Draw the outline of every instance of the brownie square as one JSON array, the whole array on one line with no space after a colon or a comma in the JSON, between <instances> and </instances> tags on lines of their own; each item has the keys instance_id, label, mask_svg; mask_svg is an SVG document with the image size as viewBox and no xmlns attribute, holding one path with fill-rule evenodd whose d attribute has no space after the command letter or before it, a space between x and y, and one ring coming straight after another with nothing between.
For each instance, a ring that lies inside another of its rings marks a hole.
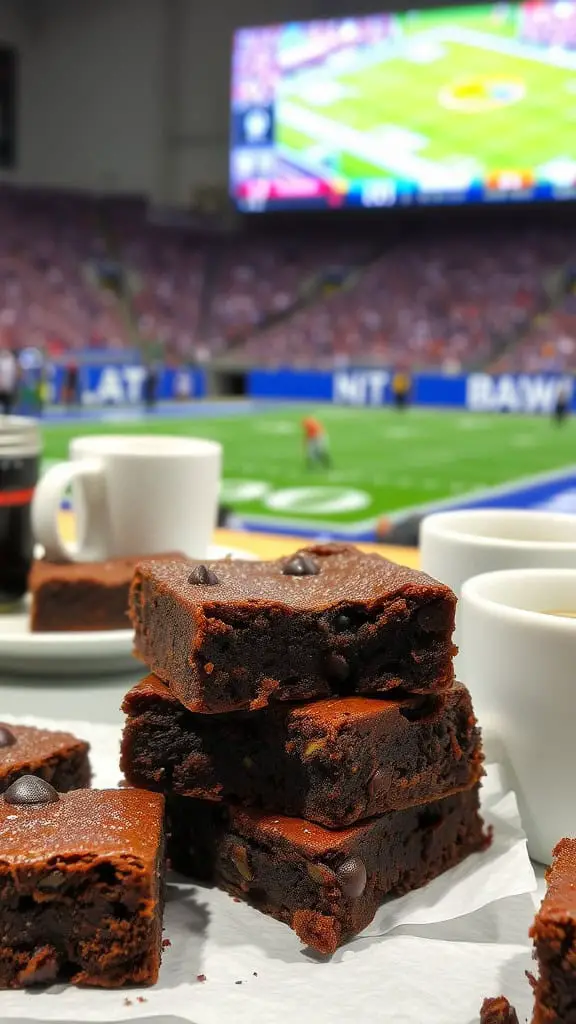
<instances>
[{"instance_id":1,"label":"brownie square","mask_svg":"<svg viewBox=\"0 0 576 1024\"><path fill-rule=\"evenodd\" d=\"M123 630L131 629L128 617L129 592L135 568L140 557L128 557L88 563L55 563L42 559L34 562L29 577L29 589L32 596L31 625L33 632ZM165 557L172 559L183 557L175 553L168 553Z\"/></svg>"},{"instance_id":2,"label":"brownie square","mask_svg":"<svg viewBox=\"0 0 576 1024\"><path fill-rule=\"evenodd\" d=\"M135 652L190 710L206 713L263 707L271 700L301 700L357 693L383 693L401 688L408 693L446 690L453 682L453 633L456 598L450 589L423 574L345 545L317 545L272 562L225 561L204 563L144 562L137 567L131 591L131 616L135 631Z\"/></svg>"},{"instance_id":3,"label":"brownie square","mask_svg":"<svg viewBox=\"0 0 576 1024\"><path fill-rule=\"evenodd\" d=\"M65 792L90 786L91 772L88 754L89 744L66 732L57 732L26 726L0 724L0 793L8 788L16 778L22 775L30 774L38 776L53 785L58 792Z\"/></svg>"},{"instance_id":4,"label":"brownie square","mask_svg":"<svg viewBox=\"0 0 576 1024\"><path fill-rule=\"evenodd\" d=\"M160 961L163 894L163 796L138 790L78 790L60 795L47 783L30 775L19 779L0 797L0 988L15 988L58 981L116 989L128 983L151 984L157 980Z\"/></svg>"},{"instance_id":5,"label":"brownie square","mask_svg":"<svg viewBox=\"0 0 576 1024\"><path fill-rule=\"evenodd\" d=\"M309 821L177 797L168 798L169 830L169 855L174 869L214 882L222 888L292 927L302 942L327 955L369 925L379 905L389 896L402 894L423 885L489 843L479 812L478 786L471 790L417 807L396 811L340 831L330 831Z\"/></svg>"},{"instance_id":6,"label":"brownie square","mask_svg":"<svg viewBox=\"0 0 576 1024\"><path fill-rule=\"evenodd\" d=\"M128 716L122 741L121 770L132 785L199 798L254 804L288 815L306 818L336 829L361 819L437 799L472 786L481 778L483 761L480 736L468 691L460 684L441 695L421 696L399 701L354 696L322 700L302 705L275 704L261 710L213 716L189 712L156 676L150 675L128 692L122 707Z\"/></svg>"},{"instance_id":7,"label":"brownie square","mask_svg":"<svg viewBox=\"0 0 576 1024\"><path fill-rule=\"evenodd\" d=\"M547 891L530 933L534 941L534 954L539 966L539 978L532 979L535 995L535 1004L533 1024L574 1024L576 1020L576 838L571 839L565 838L558 843L554 851L552 864L547 873Z\"/></svg>"}]
</instances>

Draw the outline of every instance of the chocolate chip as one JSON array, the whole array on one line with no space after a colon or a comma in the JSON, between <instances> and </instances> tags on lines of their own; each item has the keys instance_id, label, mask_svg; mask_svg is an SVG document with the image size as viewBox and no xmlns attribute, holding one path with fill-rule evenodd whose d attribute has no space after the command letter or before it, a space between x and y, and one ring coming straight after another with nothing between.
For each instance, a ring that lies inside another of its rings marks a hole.
<instances>
[{"instance_id":1,"label":"chocolate chip","mask_svg":"<svg viewBox=\"0 0 576 1024\"><path fill-rule=\"evenodd\" d=\"M320 571L319 565L311 557L304 553L300 553L293 556L284 566L281 574L301 577L318 575Z\"/></svg>"},{"instance_id":2,"label":"chocolate chip","mask_svg":"<svg viewBox=\"0 0 576 1024\"><path fill-rule=\"evenodd\" d=\"M32 805L53 803L59 800L58 792L46 781L36 776L30 775L24 775L14 781L4 793L5 802L12 805Z\"/></svg>"},{"instance_id":3,"label":"chocolate chip","mask_svg":"<svg viewBox=\"0 0 576 1024\"><path fill-rule=\"evenodd\" d=\"M359 857L351 856L341 864L337 870L336 874L342 893L346 898L353 899L360 897L363 893L365 889L367 881L367 872L364 863Z\"/></svg>"},{"instance_id":4,"label":"chocolate chip","mask_svg":"<svg viewBox=\"0 0 576 1024\"><path fill-rule=\"evenodd\" d=\"M61 887L66 881L67 877L65 873L60 870L53 870L43 877L38 883L38 888L42 891L46 891L55 890Z\"/></svg>"},{"instance_id":5,"label":"chocolate chip","mask_svg":"<svg viewBox=\"0 0 576 1024\"><path fill-rule=\"evenodd\" d=\"M5 748L14 745L16 742L16 738L10 730L4 725L0 725L0 748Z\"/></svg>"},{"instance_id":6,"label":"chocolate chip","mask_svg":"<svg viewBox=\"0 0 576 1024\"><path fill-rule=\"evenodd\" d=\"M188 584L198 584L214 586L219 584L220 581L217 575L212 570L201 564L195 567L188 578Z\"/></svg>"},{"instance_id":7,"label":"chocolate chip","mask_svg":"<svg viewBox=\"0 0 576 1024\"><path fill-rule=\"evenodd\" d=\"M393 778L393 773L382 768L377 768L368 781L368 793L371 800L373 801L382 796L390 789Z\"/></svg>"},{"instance_id":8,"label":"chocolate chip","mask_svg":"<svg viewBox=\"0 0 576 1024\"><path fill-rule=\"evenodd\" d=\"M341 614L336 617L334 624L335 630L338 632L345 632L350 630L352 623L350 618L347 615Z\"/></svg>"},{"instance_id":9,"label":"chocolate chip","mask_svg":"<svg viewBox=\"0 0 576 1024\"><path fill-rule=\"evenodd\" d=\"M332 654L328 658L326 664L326 670L330 677L336 682L344 682L348 677L350 669L346 660L342 655Z\"/></svg>"}]
</instances>

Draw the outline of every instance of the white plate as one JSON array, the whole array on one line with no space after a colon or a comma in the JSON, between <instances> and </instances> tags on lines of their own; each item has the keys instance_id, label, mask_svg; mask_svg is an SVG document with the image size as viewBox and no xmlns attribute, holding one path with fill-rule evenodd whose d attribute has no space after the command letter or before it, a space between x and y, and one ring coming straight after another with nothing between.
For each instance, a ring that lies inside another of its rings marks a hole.
<instances>
[{"instance_id":1,"label":"white plate","mask_svg":"<svg viewBox=\"0 0 576 1024\"><path fill-rule=\"evenodd\" d=\"M0 675L4 677L12 675L43 677L83 674L91 677L137 671L138 663L132 656L133 630L43 633L31 633L27 609L13 614L0 615ZM237 559L254 560L255 556L249 552L238 549L212 545L208 553L209 560L217 560L229 555Z\"/></svg>"}]
</instances>

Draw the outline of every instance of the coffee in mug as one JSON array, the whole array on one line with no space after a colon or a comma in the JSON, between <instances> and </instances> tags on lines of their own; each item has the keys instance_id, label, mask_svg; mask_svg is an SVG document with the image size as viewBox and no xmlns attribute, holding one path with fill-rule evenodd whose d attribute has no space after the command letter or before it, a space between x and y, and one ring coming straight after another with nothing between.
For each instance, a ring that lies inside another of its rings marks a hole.
<instances>
[{"instance_id":1,"label":"coffee in mug","mask_svg":"<svg viewBox=\"0 0 576 1024\"><path fill-rule=\"evenodd\" d=\"M36 483L38 478L41 443L40 433L36 422L28 418L13 416L0 416L0 604L9 604L19 599L26 593L28 576L33 556L33 540L31 522L31 504Z\"/></svg>"}]
</instances>

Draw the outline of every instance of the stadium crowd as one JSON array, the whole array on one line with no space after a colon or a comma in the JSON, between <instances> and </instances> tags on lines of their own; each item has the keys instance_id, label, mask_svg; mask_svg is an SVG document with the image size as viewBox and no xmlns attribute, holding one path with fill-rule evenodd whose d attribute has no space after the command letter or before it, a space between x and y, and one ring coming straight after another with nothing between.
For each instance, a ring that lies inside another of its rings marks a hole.
<instances>
[{"instance_id":1,"label":"stadium crowd","mask_svg":"<svg viewBox=\"0 0 576 1024\"><path fill-rule=\"evenodd\" d=\"M208 234L150 223L141 204L67 196L49 197L4 188L0 193L0 345L14 350L34 346L54 356L96 348L119 349L141 341L153 343L168 357L191 362L221 357L267 364L339 365L351 362L391 363L409 368L440 367L450 370L487 365L515 371L576 368L576 258L570 226L555 225L496 230L492 228L440 233L429 228L397 242L351 234L285 233L281 236Z\"/></svg>"},{"instance_id":2,"label":"stadium crowd","mask_svg":"<svg viewBox=\"0 0 576 1024\"><path fill-rule=\"evenodd\" d=\"M526 231L497 232L413 241L392 248L363 271L351 285L306 306L286 322L248 340L243 351L248 358L275 363L288 361L309 362L313 353L315 362L365 361L453 369L487 363L508 338L514 338L545 303L545 283L549 275L565 264L570 252L570 237L559 231Z\"/></svg>"}]
</instances>

